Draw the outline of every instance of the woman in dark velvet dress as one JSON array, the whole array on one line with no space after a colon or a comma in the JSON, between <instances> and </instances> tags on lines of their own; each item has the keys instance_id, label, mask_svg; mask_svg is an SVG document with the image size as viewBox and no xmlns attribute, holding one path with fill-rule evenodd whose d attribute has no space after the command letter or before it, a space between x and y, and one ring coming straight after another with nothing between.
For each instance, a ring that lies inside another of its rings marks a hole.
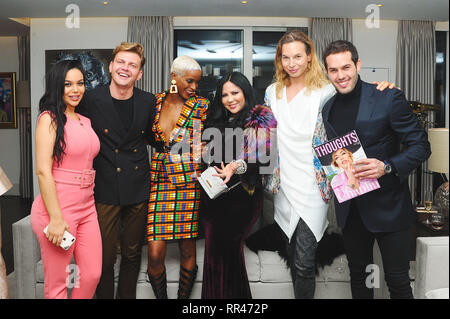
<instances>
[{"instance_id":1,"label":"woman in dark velvet dress","mask_svg":"<svg viewBox=\"0 0 450 319\"><path fill-rule=\"evenodd\" d=\"M234 72L223 77L219 82L214 100L208 112L204 136L213 135L202 157L212 166L216 168L217 173L229 187L241 181L237 187L215 199L210 199L206 193L202 190L201 199L201 218L203 222L205 238L205 249L202 294L202 298L228 299L235 298L251 298L250 288L247 275L243 250L244 240L262 212L263 198L263 192L260 170L261 164L255 150L259 146L270 147L270 139L269 128L275 128L276 122L270 109L259 105L255 106L253 90L248 80L242 73ZM234 138L225 136L226 128L236 129L247 136L241 146L236 144L239 139L234 139L234 143L228 143ZM251 131L260 133L259 129L265 129L266 135L255 139L253 134L244 134ZM224 156L230 151L232 156Z\"/></svg>"}]
</instances>

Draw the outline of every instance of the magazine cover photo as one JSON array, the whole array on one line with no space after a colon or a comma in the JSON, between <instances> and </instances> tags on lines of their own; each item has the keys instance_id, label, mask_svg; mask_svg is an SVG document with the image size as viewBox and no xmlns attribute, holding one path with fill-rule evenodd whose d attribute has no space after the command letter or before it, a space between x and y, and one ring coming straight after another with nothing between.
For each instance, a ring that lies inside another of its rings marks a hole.
<instances>
[{"instance_id":1,"label":"magazine cover photo","mask_svg":"<svg viewBox=\"0 0 450 319\"><path fill-rule=\"evenodd\" d=\"M367 158L366 155L355 130L333 139L314 148L317 156L331 184L332 188L339 203L343 202L371 191L380 188L380 186L377 179L364 179L356 178L353 173L354 163L358 160Z\"/></svg>"}]
</instances>

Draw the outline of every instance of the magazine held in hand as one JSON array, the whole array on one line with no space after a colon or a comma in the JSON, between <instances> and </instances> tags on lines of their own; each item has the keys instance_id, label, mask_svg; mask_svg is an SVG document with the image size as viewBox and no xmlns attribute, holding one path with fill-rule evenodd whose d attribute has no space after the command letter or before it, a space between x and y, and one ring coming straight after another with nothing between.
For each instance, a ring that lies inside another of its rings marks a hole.
<instances>
[{"instance_id":1,"label":"magazine held in hand","mask_svg":"<svg viewBox=\"0 0 450 319\"><path fill-rule=\"evenodd\" d=\"M374 190L380 188L378 180L373 178L367 179L361 179L354 177L352 170L355 161L367 158L359 139L355 130L331 140L318 146L314 147L317 156L330 182L335 195L339 203L343 202Z\"/></svg>"}]
</instances>

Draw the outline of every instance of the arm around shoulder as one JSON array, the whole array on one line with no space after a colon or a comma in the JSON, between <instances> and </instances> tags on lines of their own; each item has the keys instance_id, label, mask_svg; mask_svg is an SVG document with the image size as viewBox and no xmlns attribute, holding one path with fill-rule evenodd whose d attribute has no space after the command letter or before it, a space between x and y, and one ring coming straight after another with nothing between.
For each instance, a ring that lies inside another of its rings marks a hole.
<instances>
[{"instance_id":1,"label":"arm around shoulder","mask_svg":"<svg viewBox=\"0 0 450 319\"><path fill-rule=\"evenodd\" d=\"M402 151L389 159L396 168L400 176L406 176L428 158L431 154L431 150L427 135L417 118L412 111L407 101L403 92L394 88L392 90L390 110L390 123L398 138L403 147Z\"/></svg>"}]
</instances>

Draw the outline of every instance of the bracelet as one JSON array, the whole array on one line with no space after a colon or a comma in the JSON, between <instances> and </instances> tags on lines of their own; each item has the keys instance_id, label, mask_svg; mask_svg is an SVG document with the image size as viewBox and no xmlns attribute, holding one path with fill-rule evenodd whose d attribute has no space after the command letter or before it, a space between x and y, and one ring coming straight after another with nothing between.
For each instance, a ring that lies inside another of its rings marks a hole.
<instances>
[{"instance_id":1,"label":"bracelet","mask_svg":"<svg viewBox=\"0 0 450 319\"><path fill-rule=\"evenodd\" d=\"M244 160L240 159L238 160L234 160L230 163L234 163L238 165L237 166L235 173L236 174L241 175L239 174L244 174L247 170L247 164Z\"/></svg>"}]
</instances>

